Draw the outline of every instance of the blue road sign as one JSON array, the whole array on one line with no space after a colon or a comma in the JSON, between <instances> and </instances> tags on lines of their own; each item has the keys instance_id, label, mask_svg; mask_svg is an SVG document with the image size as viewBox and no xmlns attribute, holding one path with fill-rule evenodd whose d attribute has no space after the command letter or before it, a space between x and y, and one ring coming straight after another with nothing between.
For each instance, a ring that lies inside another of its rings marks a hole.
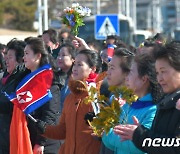
<instances>
[{"instance_id":1,"label":"blue road sign","mask_svg":"<svg viewBox=\"0 0 180 154\"><path fill-rule=\"evenodd\" d=\"M109 35L119 35L119 24L118 15L96 15L95 24L95 38L99 40L102 40L107 39L105 38Z\"/></svg>"}]
</instances>

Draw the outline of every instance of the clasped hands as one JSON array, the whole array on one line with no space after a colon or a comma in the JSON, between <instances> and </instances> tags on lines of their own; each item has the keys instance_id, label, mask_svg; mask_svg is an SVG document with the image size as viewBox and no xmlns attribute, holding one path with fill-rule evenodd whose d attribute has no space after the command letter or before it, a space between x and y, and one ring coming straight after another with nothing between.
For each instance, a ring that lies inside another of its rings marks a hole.
<instances>
[{"instance_id":1,"label":"clasped hands","mask_svg":"<svg viewBox=\"0 0 180 154\"><path fill-rule=\"evenodd\" d=\"M132 140L135 129L138 127L139 123L138 119L134 116L132 117L133 119L134 124L127 124L123 125L121 124L114 127L114 133L120 136L121 137L121 141Z\"/></svg>"}]
</instances>

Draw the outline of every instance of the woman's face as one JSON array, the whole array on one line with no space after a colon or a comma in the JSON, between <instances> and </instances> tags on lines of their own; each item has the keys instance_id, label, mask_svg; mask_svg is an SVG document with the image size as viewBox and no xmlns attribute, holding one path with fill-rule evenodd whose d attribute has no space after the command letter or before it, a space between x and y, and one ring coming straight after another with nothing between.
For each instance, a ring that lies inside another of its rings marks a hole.
<instances>
[{"instance_id":1,"label":"woman's face","mask_svg":"<svg viewBox=\"0 0 180 154\"><path fill-rule=\"evenodd\" d=\"M50 39L50 37L48 33L46 33L42 35L42 39L44 42L46 46L46 47L50 47L51 49L55 49L56 47L54 46L56 46Z\"/></svg>"},{"instance_id":2,"label":"woman's face","mask_svg":"<svg viewBox=\"0 0 180 154\"><path fill-rule=\"evenodd\" d=\"M125 74L120 66L121 60L122 59L116 56L113 56L111 62L110 62L108 67L107 76L108 84L111 86L118 86L122 85L125 81L126 73Z\"/></svg>"},{"instance_id":3,"label":"woman's face","mask_svg":"<svg viewBox=\"0 0 180 154\"><path fill-rule=\"evenodd\" d=\"M88 78L90 73L91 73L92 70L89 66L87 62L87 58L86 55L82 54L78 54L75 59L75 60L72 71L73 79L76 80L84 80Z\"/></svg>"},{"instance_id":4,"label":"woman's face","mask_svg":"<svg viewBox=\"0 0 180 154\"><path fill-rule=\"evenodd\" d=\"M157 75L157 77L158 81L162 88L164 92L165 93L169 93L173 92L179 88L180 88L180 72L179 72L172 67L166 59L162 58L161 59L157 59L155 64Z\"/></svg>"},{"instance_id":5,"label":"woman's face","mask_svg":"<svg viewBox=\"0 0 180 154\"><path fill-rule=\"evenodd\" d=\"M31 70L31 72L32 72L38 68L40 63L41 55L39 54L34 54L34 52L31 48L30 45L26 45L24 52L24 58L23 56L24 59L25 67Z\"/></svg>"},{"instance_id":6,"label":"woman's face","mask_svg":"<svg viewBox=\"0 0 180 154\"><path fill-rule=\"evenodd\" d=\"M143 87L144 83L143 78L139 76L137 65L136 61L135 63L134 61L131 67L130 73L128 75L126 79L126 84L129 88L133 89L136 95L140 96L142 92L142 89L144 89Z\"/></svg>"},{"instance_id":7,"label":"woman's face","mask_svg":"<svg viewBox=\"0 0 180 154\"><path fill-rule=\"evenodd\" d=\"M15 50L9 49L7 52L6 58L7 72L11 74L14 70L18 64L17 59L16 61Z\"/></svg>"},{"instance_id":8,"label":"woman's face","mask_svg":"<svg viewBox=\"0 0 180 154\"><path fill-rule=\"evenodd\" d=\"M67 47L62 47L59 52L58 54L57 61L58 66L65 72L68 72L72 65L73 65L74 59L73 60L71 55L70 55Z\"/></svg>"}]
</instances>

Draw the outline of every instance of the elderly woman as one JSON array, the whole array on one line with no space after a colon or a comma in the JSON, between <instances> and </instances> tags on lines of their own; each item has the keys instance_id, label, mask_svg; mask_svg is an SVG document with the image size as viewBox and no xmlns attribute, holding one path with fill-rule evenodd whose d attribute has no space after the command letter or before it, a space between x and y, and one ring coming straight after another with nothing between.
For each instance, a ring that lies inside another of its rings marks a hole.
<instances>
[{"instance_id":1,"label":"elderly woman","mask_svg":"<svg viewBox=\"0 0 180 154\"><path fill-rule=\"evenodd\" d=\"M6 61L7 69L4 73L3 77L0 81L0 125L1 123L0 132L0 154L9 154L9 131L11 120L13 108L13 105L4 94L3 92L5 92L9 93L14 92L16 87L19 82L28 72L29 71L25 71L21 64L23 61L24 50L25 44L23 41L19 41L15 39L12 39L7 45L7 50Z\"/></svg>"},{"instance_id":2,"label":"elderly woman","mask_svg":"<svg viewBox=\"0 0 180 154\"><path fill-rule=\"evenodd\" d=\"M134 117L134 125L119 125L115 127L114 132L121 136L122 140L132 140L135 145L140 149L150 154L154 154L167 153L176 154L180 153L180 113L180 42L171 42L167 44L158 51L157 51L155 55L156 61L155 65L157 74L157 79L163 90L166 95L164 97L159 103L157 112L151 129L146 128L139 124L138 120Z\"/></svg>"}]
</instances>

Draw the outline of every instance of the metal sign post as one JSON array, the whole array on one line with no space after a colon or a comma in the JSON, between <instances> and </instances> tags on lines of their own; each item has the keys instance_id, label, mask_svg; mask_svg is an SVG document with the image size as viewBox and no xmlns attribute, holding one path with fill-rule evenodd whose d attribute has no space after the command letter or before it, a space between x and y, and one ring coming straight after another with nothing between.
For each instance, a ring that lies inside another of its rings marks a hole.
<instances>
[{"instance_id":1,"label":"metal sign post","mask_svg":"<svg viewBox=\"0 0 180 154\"><path fill-rule=\"evenodd\" d=\"M43 31L44 30L47 30L48 28L48 0L45 0L41 1L43 0L38 0L38 29L39 35L41 35ZM43 28L43 19L44 21L44 29ZM43 16L43 12L44 14L44 19Z\"/></svg>"}]
</instances>

